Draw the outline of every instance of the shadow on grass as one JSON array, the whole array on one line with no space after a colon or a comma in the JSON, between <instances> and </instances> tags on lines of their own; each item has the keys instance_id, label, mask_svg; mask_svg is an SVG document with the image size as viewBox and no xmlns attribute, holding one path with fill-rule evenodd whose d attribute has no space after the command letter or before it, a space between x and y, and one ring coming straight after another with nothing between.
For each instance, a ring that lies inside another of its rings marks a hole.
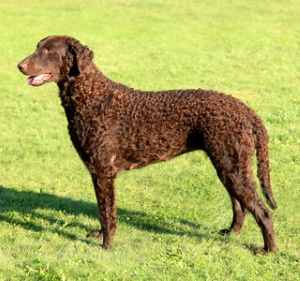
<instances>
[{"instance_id":1,"label":"shadow on grass","mask_svg":"<svg viewBox=\"0 0 300 281\"><path fill-rule=\"evenodd\" d=\"M0 221L5 221L9 223L18 225L28 230L37 232L46 231L56 233L63 236L68 239L91 243L91 239L83 239L76 235L67 231L67 227L60 227L66 224L64 221L51 216L39 213L36 209L45 209L63 212L63 213L76 216L82 215L97 219L97 206L95 204L81 200L76 200L65 197L60 197L48 193L28 191L21 191L11 188L0 186ZM205 239L219 239L209 233L209 229L205 226L193 223L183 219L171 219L172 223L168 222L166 223L161 220L143 212L129 210L122 208L118 208L118 219L120 223L124 223L141 230L159 234L165 234L194 237L200 240ZM28 214L34 218L43 220L56 227L46 228L41 225L27 219L22 219L14 217L9 213L13 211L22 214ZM85 229L88 233L91 228L79 222L71 222L68 227L79 227ZM205 233L201 233L201 229L205 231Z\"/></svg>"},{"instance_id":2,"label":"shadow on grass","mask_svg":"<svg viewBox=\"0 0 300 281\"><path fill-rule=\"evenodd\" d=\"M65 197L60 197L49 193L28 191L20 191L13 188L4 187L0 185L0 222L2 221L23 227L25 229L36 232L48 232L55 233L71 240L77 240L89 244L96 244L95 240L80 237L81 235L72 233L71 227L78 227L85 230L88 234L92 229L90 227L78 221L73 221L67 224L64 220L51 215L41 214L38 210L46 210L62 212L66 214L75 216L82 215L98 220L98 212L96 203L92 203L81 200L77 200ZM134 211L122 208L118 208L118 221L140 230L158 234L165 234L191 237L200 240L211 240L220 241L223 243L233 243L243 247L255 254L259 248L251 244L243 244L232 240L228 241L228 236L222 236L204 225L191 222L185 219L175 218L168 218L167 222L162 218L158 218L140 211ZM21 218L12 215L11 212L16 212L20 214L32 216L33 220L28 220L28 217ZM39 219L51 225L50 229L38 223L33 219Z\"/></svg>"}]
</instances>

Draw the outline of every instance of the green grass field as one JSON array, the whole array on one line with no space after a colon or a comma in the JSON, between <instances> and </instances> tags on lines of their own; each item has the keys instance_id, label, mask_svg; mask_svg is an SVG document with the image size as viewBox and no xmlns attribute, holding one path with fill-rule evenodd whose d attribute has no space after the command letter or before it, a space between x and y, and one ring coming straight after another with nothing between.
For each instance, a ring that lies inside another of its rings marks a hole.
<instances>
[{"instance_id":1,"label":"green grass field","mask_svg":"<svg viewBox=\"0 0 300 281\"><path fill-rule=\"evenodd\" d=\"M78 0L44 1L31 0L23 1L0 1L0 249L0 280L34 280L38 281L77 280L211 280L296 281L300 279L300 27L300 2L296 0L241 1L237 0L207 1L187 0L140 0L82 1ZM266 256L254 255L249 248L262 245L262 236L253 218L249 215L240 237L221 238L216 232L231 223L231 204L208 159L203 153L197 152L182 156L166 163L153 165L143 169L122 173L117 180L119 226L113 249L105 252L99 248L97 241L86 239L86 232L98 226L96 203L90 178L71 145L67 131L65 117L58 98L56 85L48 84L40 88L26 86L25 78L16 69L17 62L34 49L37 41L50 34L66 34L74 36L94 49L96 65L109 77L134 87L151 90L198 87L222 91L236 96L255 109L264 120L269 131L273 189L279 207L273 214L279 249L278 254Z\"/></svg>"}]
</instances>

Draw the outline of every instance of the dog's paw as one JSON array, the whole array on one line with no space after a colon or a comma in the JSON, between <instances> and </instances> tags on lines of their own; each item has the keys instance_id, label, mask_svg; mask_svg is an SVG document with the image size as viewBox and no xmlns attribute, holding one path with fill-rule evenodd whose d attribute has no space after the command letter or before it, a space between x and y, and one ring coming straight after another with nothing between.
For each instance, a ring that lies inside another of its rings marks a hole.
<instances>
[{"instance_id":1,"label":"dog's paw","mask_svg":"<svg viewBox=\"0 0 300 281\"><path fill-rule=\"evenodd\" d=\"M246 249L247 248L255 255L264 255L273 254L277 252L277 248L276 247L273 249L266 249L265 247L261 247L251 244L250 245L246 245Z\"/></svg>"},{"instance_id":2,"label":"dog's paw","mask_svg":"<svg viewBox=\"0 0 300 281\"><path fill-rule=\"evenodd\" d=\"M109 250L113 248L112 247L111 244L105 243L104 242L101 246L101 248L105 250Z\"/></svg>"},{"instance_id":3,"label":"dog's paw","mask_svg":"<svg viewBox=\"0 0 300 281\"><path fill-rule=\"evenodd\" d=\"M225 229L221 229L218 233L223 236L229 236L230 234L239 235L240 233L240 227L239 229L233 228L227 228Z\"/></svg>"}]
</instances>

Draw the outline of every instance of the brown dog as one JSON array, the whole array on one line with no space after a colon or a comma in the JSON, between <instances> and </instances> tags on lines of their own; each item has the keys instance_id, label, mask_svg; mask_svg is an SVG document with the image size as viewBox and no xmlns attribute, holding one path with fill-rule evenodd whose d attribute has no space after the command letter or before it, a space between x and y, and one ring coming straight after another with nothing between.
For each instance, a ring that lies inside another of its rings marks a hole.
<instances>
[{"instance_id":1,"label":"brown dog","mask_svg":"<svg viewBox=\"0 0 300 281\"><path fill-rule=\"evenodd\" d=\"M28 77L28 83L33 86L39 86L47 82L56 82L59 88L59 93L68 121L68 126L71 139L82 160L91 174L99 207L101 229L95 233L103 235L103 248L110 248L116 229L116 208L113 182L118 172L143 166L156 161L167 160L183 153L196 150L204 150L212 162L222 183L226 188L231 198L233 209L233 220L229 229L221 231L223 233L234 232L239 234L247 210L253 214L263 234L265 251L276 251L276 245L270 213L256 193L251 167L251 158L256 150L258 166L258 176L268 203L273 209L277 207L271 191L267 142L267 133L260 118L244 104L233 97L212 91L196 90L179 90L156 92L145 92L132 89L110 80L99 71L93 62L93 52L74 38L63 36L50 36L40 41L35 52L18 64L18 68Z\"/></svg>"}]
</instances>

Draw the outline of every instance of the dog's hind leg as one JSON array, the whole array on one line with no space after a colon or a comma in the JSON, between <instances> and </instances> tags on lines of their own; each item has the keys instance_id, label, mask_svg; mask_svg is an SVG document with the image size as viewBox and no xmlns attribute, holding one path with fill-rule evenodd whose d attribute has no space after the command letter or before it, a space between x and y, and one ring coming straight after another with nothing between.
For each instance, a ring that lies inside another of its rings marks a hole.
<instances>
[{"instance_id":1,"label":"dog's hind leg","mask_svg":"<svg viewBox=\"0 0 300 281\"><path fill-rule=\"evenodd\" d=\"M225 229L220 230L220 234L225 235L232 233L239 234L243 225L246 213L246 211L242 206L239 201L232 196L231 197L232 207L233 213L233 217L232 222L230 227Z\"/></svg>"},{"instance_id":2,"label":"dog's hind leg","mask_svg":"<svg viewBox=\"0 0 300 281\"><path fill-rule=\"evenodd\" d=\"M263 250L266 252L275 252L277 249L273 227L273 225L270 211L266 207L262 200L260 200L257 193L255 189L255 185L253 181L244 175L244 179L242 181L244 190L240 189L242 186L237 185L234 191L235 195L242 204L254 217L261 230L263 236L264 242L264 246Z\"/></svg>"},{"instance_id":3,"label":"dog's hind leg","mask_svg":"<svg viewBox=\"0 0 300 281\"><path fill-rule=\"evenodd\" d=\"M232 197L234 197L240 204L241 210L248 210L254 217L262 232L264 243L264 252L274 252L277 250L271 215L264 203L260 200L256 191L251 169L251 158L247 150L243 151L240 151L239 155L231 159L226 159L226 165L223 165L222 161L218 162L214 162L215 166L217 169L219 177ZM237 230L240 230L240 226L236 221L243 222L245 212L241 213L238 206L235 201L233 201L234 207L234 211L238 210L239 218L233 220L233 226L235 226Z\"/></svg>"}]
</instances>

